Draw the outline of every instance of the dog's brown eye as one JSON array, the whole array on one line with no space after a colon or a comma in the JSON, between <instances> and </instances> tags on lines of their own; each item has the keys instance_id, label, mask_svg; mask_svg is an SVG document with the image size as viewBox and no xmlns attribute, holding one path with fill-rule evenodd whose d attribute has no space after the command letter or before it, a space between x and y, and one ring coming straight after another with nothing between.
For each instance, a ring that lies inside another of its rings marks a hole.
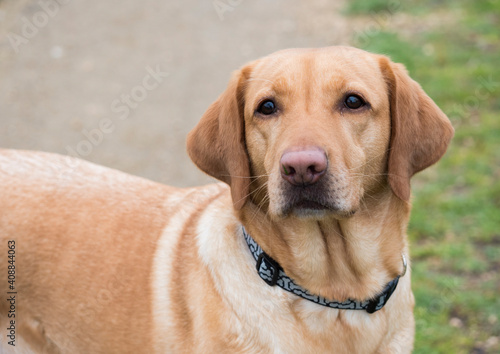
<instances>
[{"instance_id":1,"label":"dog's brown eye","mask_svg":"<svg viewBox=\"0 0 500 354\"><path fill-rule=\"evenodd\" d=\"M265 100L265 101L261 103L257 110L257 112L262 114L265 115L270 115L276 112L277 108L275 104L272 100Z\"/></svg>"},{"instance_id":2,"label":"dog's brown eye","mask_svg":"<svg viewBox=\"0 0 500 354\"><path fill-rule=\"evenodd\" d=\"M357 95L350 95L348 96L347 96L344 102L345 106L348 108L353 109L357 109L365 105L365 103L363 99Z\"/></svg>"}]
</instances>

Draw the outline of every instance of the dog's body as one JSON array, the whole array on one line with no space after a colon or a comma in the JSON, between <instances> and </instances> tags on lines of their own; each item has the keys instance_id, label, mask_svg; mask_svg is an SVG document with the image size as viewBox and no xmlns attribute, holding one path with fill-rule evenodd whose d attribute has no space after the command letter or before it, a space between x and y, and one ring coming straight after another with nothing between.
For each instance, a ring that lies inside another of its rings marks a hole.
<instances>
[{"instance_id":1,"label":"dog's body","mask_svg":"<svg viewBox=\"0 0 500 354\"><path fill-rule=\"evenodd\" d=\"M212 105L188 139L188 151L199 168L227 183L188 189L174 189L75 159L44 153L5 151L0 152L0 208L1 274L7 274L7 240L16 240L17 344L34 352L91 353L151 352L168 353L369 353L410 352L413 344L413 301L409 272L401 278L394 294L382 309L372 314L358 310L339 310L318 305L275 286L269 286L256 274L255 263L242 234L242 225L267 254L278 262L289 277L308 291L335 300L355 299L361 301L376 296L390 280L403 273L402 254L409 256L405 231L409 216L409 177L441 158L452 135L452 128L445 116L402 69L381 56L341 47L316 50L287 50L249 64L234 75L225 93ZM8 303L0 302L0 328L8 326ZM1 281L0 292L7 294L7 281ZM5 350L13 350L1 335Z\"/></svg>"}]
</instances>

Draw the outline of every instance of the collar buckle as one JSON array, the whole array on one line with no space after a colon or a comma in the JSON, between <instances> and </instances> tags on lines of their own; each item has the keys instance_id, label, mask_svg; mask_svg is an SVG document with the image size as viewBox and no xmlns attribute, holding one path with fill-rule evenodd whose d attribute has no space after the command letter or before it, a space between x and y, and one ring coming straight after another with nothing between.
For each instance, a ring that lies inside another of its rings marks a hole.
<instances>
[{"instance_id":1,"label":"collar buckle","mask_svg":"<svg viewBox=\"0 0 500 354\"><path fill-rule=\"evenodd\" d=\"M272 286L276 285L279 276L279 272L280 268L279 264L264 252L262 252L259 256L257 260L256 268L260 277L269 285Z\"/></svg>"},{"instance_id":2,"label":"collar buckle","mask_svg":"<svg viewBox=\"0 0 500 354\"><path fill-rule=\"evenodd\" d=\"M399 276L387 284L385 288L379 295L374 298L370 300L366 308L366 311L371 314L383 308L397 287L398 283L400 277Z\"/></svg>"}]
</instances>

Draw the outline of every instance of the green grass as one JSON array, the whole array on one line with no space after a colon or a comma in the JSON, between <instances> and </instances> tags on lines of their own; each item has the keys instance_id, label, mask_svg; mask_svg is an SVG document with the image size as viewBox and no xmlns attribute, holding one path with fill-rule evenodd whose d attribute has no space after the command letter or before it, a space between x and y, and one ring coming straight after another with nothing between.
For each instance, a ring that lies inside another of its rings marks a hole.
<instances>
[{"instance_id":1,"label":"green grass","mask_svg":"<svg viewBox=\"0 0 500 354\"><path fill-rule=\"evenodd\" d=\"M475 1L471 0L409 1L355 0L350 2L346 10L347 16L362 16L368 25L354 36L353 43L366 50L389 55L394 61L405 64L413 77L447 114L455 127L456 134L446 155L437 165L417 175L413 180L413 210L408 232L411 241L413 265L413 287L417 303L415 311L416 329L415 353L496 353L500 351L500 297L500 69L500 0Z\"/></svg>"}]
</instances>

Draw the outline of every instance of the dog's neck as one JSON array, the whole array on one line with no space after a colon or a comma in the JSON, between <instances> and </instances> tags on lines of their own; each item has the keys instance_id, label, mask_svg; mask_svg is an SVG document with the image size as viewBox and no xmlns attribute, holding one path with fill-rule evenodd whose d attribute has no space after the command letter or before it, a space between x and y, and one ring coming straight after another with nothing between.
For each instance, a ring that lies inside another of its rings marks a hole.
<instances>
[{"instance_id":1,"label":"dog's neck","mask_svg":"<svg viewBox=\"0 0 500 354\"><path fill-rule=\"evenodd\" d=\"M239 217L246 229L263 250L279 263L287 274L298 284L314 294L341 301L348 298L365 299L376 295L391 280L402 272L401 254L407 250L406 230L410 209L409 205L395 197L389 189L376 198L363 200L362 206L353 216L343 219L330 217L319 220L308 218L299 218L291 216L277 221L271 219L253 203L248 202L240 212Z\"/></svg>"}]
</instances>

